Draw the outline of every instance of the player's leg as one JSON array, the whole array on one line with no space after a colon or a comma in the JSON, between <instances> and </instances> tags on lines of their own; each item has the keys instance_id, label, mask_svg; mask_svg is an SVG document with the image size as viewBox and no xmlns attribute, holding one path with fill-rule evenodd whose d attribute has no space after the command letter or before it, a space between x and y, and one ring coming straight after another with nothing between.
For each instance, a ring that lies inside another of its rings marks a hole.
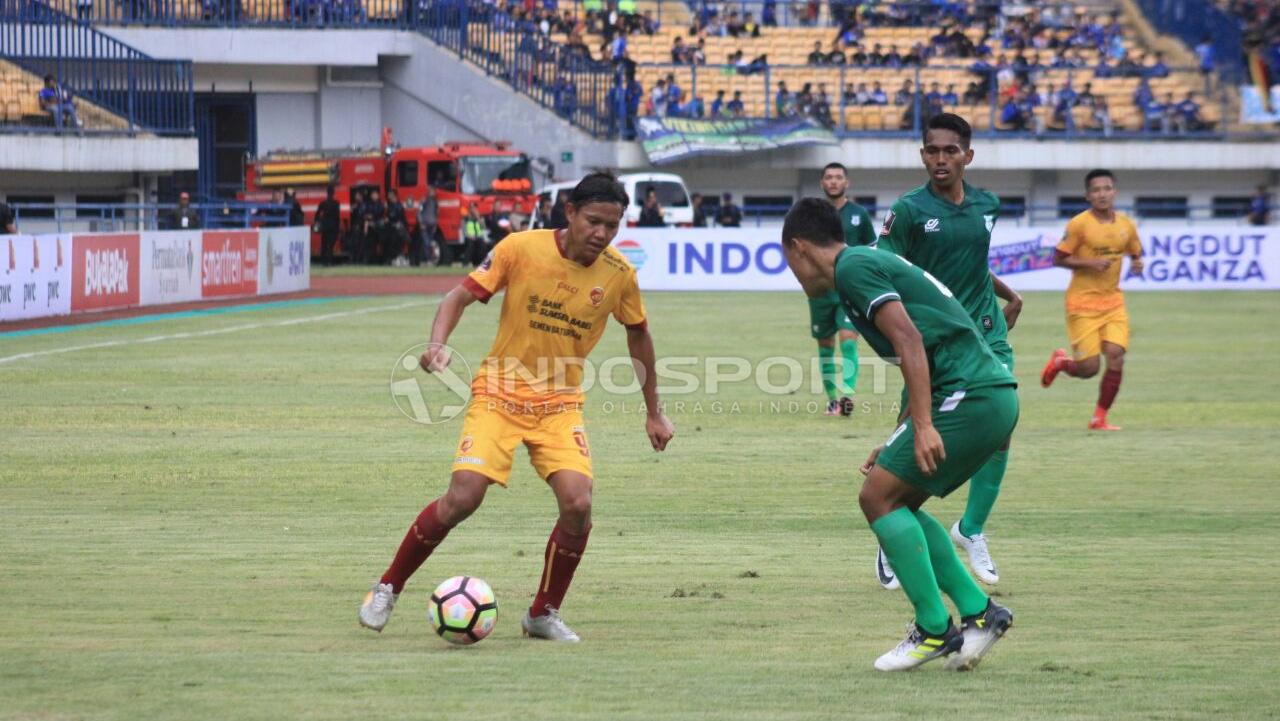
<instances>
[{"instance_id":1,"label":"player's leg","mask_svg":"<svg viewBox=\"0 0 1280 721\"><path fill-rule=\"evenodd\" d=\"M1107 420L1107 415L1117 395L1120 388L1126 350L1124 346L1105 340L1102 344L1102 350L1106 360L1106 369L1100 382L1098 402L1088 428L1094 430L1120 430L1120 428L1109 424Z\"/></svg>"},{"instance_id":2,"label":"player's leg","mask_svg":"<svg viewBox=\"0 0 1280 721\"><path fill-rule=\"evenodd\" d=\"M973 476L969 483L965 510L962 517L951 529L951 536L967 553L971 567L980 580L989 584L996 584L1000 577L988 549L988 540L984 532L986 522L998 498L1008 462L1009 441L1006 441L982 466ZM1008 370L1012 371L1014 364L1012 349L1007 343L998 343L992 346L993 351Z\"/></svg>"},{"instance_id":3,"label":"player's leg","mask_svg":"<svg viewBox=\"0 0 1280 721\"><path fill-rule=\"evenodd\" d=\"M820 298L808 298L811 337L818 343L819 369L824 390L828 400L826 415L833 416L840 412L840 404L838 400L837 369L835 358L835 338L837 331L836 316L839 306L829 297L824 296Z\"/></svg>"},{"instance_id":4,"label":"player's leg","mask_svg":"<svg viewBox=\"0 0 1280 721\"><path fill-rule=\"evenodd\" d=\"M841 394L841 414L847 416L852 415L854 408L852 397L856 391L856 385L860 369L858 359L857 342L857 335L843 310L839 308L840 316L837 323L840 329L838 335L841 360L842 375Z\"/></svg>"},{"instance_id":5,"label":"player's leg","mask_svg":"<svg viewBox=\"0 0 1280 721\"><path fill-rule=\"evenodd\" d=\"M560 641L577 642L581 638L561 620L559 611L586 548L591 528L593 478L589 445L580 410L569 410L541 417L536 431L525 438L531 461L555 494L559 515L546 545L543 570L535 597L521 625L526 635Z\"/></svg>"},{"instance_id":6,"label":"player's leg","mask_svg":"<svg viewBox=\"0 0 1280 721\"><path fill-rule=\"evenodd\" d=\"M409 527L390 565L363 600L358 616L361 625L380 632L388 621L405 583L421 566L455 526L467 518L479 507L492 480L478 473L470 471L454 471L448 490L424 508Z\"/></svg>"},{"instance_id":7,"label":"player's leg","mask_svg":"<svg viewBox=\"0 0 1280 721\"><path fill-rule=\"evenodd\" d=\"M915 621L905 640L875 661L875 668L884 671L907 670L957 651L963 642L960 632L952 622L932 567L927 540L914 510L928 498L928 494L908 484L886 468L876 464L868 475L859 494L859 503L885 554L889 559L915 612Z\"/></svg>"},{"instance_id":8,"label":"player's leg","mask_svg":"<svg viewBox=\"0 0 1280 721\"><path fill-rule=\"evenodd\" d=\"M1069 314L1067 320L1068 335L1074 352L1069 355L1065 349L1056 349L1042 371L1041 381L1043 387L1049 387L1060 371L1077 378L1090 378L1098 373L1105 316Z\"/></svg>"},{"instance_id":9,"label":"player's leg","mask_svg":"<svg viewBox=\"0 0 1280 721\"><path fill-rule=\"evenodd\" d=\"M396 600L404 585L444 539L452 528L469 516L480 506L491 482L506 485L515 448L522 434L521 419L510 416L499 405L477 397L469 405L454 459L449 487L445 493L422 510L406 532L391 564L369 592L360 608L359 617L361 625L380 631L388 621Z\"/></svg>"}]
</instances>

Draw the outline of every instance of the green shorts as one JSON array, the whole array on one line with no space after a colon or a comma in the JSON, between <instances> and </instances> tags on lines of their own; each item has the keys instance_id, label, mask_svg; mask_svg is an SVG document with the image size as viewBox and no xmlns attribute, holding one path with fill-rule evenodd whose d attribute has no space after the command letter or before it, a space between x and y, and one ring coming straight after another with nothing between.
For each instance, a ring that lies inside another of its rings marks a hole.
<instances>
[{"instance_id":1,"label":"green shorts","mask_svg":"<svg viewBox=\"0 0 1280 721\"><path fill-rule=\"evenodd\" d=\"M946 456L933 475L926 475L919 468L915 460L913 423L908 418L888 439L876 463L909 484L933 496L944 497L969 480L991 455L1008 441L1019 418L1019 406L1016 386L1000 386L932 395L932 421L942 439Z\"/></svg>"},{"instance_id":2,"label":"green shorts","mask_svg":"<svg viewBox=\"0 0 1280 721\"><path fill-rule=\"evenodd\" d=\"M1011 372L1014 370L1014 351L1006 339L999 339L987 345L999 361Z\"/></svg>"},{"instance_id":3,"label":"green shorts","mask_svg":"<svg viewBox=\"0 0 1280 721\"><path fill-rule=\"evenodd\" d=\"M823 339L828 338L836 334L838 330L856 331L835 293L831 293L820 298L808 298L810 316L811 332L813 339Z\"/></svg>"}]
</instances>

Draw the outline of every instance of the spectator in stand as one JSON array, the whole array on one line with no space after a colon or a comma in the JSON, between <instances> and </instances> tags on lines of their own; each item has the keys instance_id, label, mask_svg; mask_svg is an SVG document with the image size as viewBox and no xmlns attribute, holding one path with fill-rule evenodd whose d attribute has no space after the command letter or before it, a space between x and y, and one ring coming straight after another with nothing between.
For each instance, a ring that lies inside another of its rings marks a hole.
<instances>
[{"instance_id":1,"label":"spectator in stand","mask_svg":"<svg viewBox=\"0 0 1280 721\"><path fill-rule=\"evenodd\" d=\"M777 87L777 91L775 95L775 117L781 118L786 117L790 117L795 115L795 100L787 88L785 81L779 81Z\"/></svg>"},{"instance_id":2,"label":"spectator in stand","mask_svg":"<svg viewBox=\"0 0 1280 721\"><path fill-rule=\"evenodd\" d=\"M178 204L170 214L168 224L169 229L176 230L199 229L201 226L199 213L190 205L190 195L186 192L180 192Z\"/></svg>"},{"instance_id":3,"label":"spectator in stand","mask_svg":"<svg viewBox=\"0 0 1280 721\"><path fill-rule=\"evenodd\" d=\"M922 66L927 64L927 51L921 43L917 42L912 47L908 54L903 57L903 64L906 66Z\"/></svg>"},{"instance_id":4,"label":"spectator in stand","mask_svg":"<svg viewBox=\"0 0 1280 721\"><path fill-rule=\"evenodd\" d=\"M731 11L725 26L725 32L730 36L736 38L743 36L745 33L745 25L742 21L737 11Z\"/></svg>"},{"instance_id":5,"label":"spectator in stand","mask_svg":"<svg viewBox=\"0 0 1280 721\"><path fill-rule=\"evenodd\" d=\"M0 235L7 234L16 234L17 232L15 213L6 202L0 202Z\"/></svg>"},{"instance_id":6,"label":"spectator in stand","mask_svg":"<svg viewBox=\"0 0 1280 721\"><path fill-rule=\"evenodd\" d=\"M913 82L909 79L903 81L901 88L895 93L894 100L894 105L900 106L904 106L912 103L914 99Z\"/></svg>"},{"instance_id":7,"label":"spectator in stand","mask_svg":"<svg viewBox=\"0 0 1280 721\"><path fill-rule=\"evenodd\" d=\"M1092 124L1091 129L1096 130L1101 130L1106 138L1112 135L1113 127L1106 96L1100 95L1095 98L1093 105L1091 114Z\"/></svg>"},{"instance_id":8,"label":"spectator in stand","mask_svg":"<svg viewBox=\"0 0 1280 721\"><path fill-rule=\"evenodd\" d=\"M888 97L886 93L883 89L879 81L875 81L870 96L869 104L883 106L888 105Z\"/></svg>"},{"instance_id":9,"label":"spectator in stand","mask_svg":"<svg viewBox=\"0 0 1280 721\"><path fill-rule=\"evenodd\" d=\"M1153 63L1144 69L1144 74L1150 77L1163 78L1168 77L1170 71L1164 60L1163 53L1157 52Z\"/></svg>"},{"instance_id":10,"label":"spectator in stand","mask_svg":"<svg viewBox=\"0 0 1280 721\"><path fill-rule=\"evenodd\" d=\"M724 113L726 104L725 99L725 91L722 89L717 90L716 96L711 105L710 114L710 119L720 119Z\"/></svg>"},{"instance_id":11,"label":"spectator in stand","mask_svg":"<svg viewBox=\"0 0 1280 721\"><path fill-rule=\"evenodd\" d=\"M404 255L404 250L409 242L408 223L404 204L400 202L397 189L392 188L387 191L386 218L386 223L383 235L382 259L384 263L394 263Z\"/></svg>"},{"instance_id":12,"label":"spectator in stand","mask_svg":"<svg viewBox=\"0 0 1280 721\"><path fill-rule=\"evenodd\" d=\"M1133 98L1134 104L1139 110L1144 110L1148 102L1154 98L1154 95L1147 80L1144 77L1139 83L1134 92Z\"/></svg>"},{"instance_id":13,"label":"spectator in stand","mask_svg":"<svg viewBox=\"0 0 1280 721\"><path fill-rule=\"evenodd\" d=\"M1195 92L1188 92L1184 100L1176 104L1176 113L1175 124L1181 132L1191 132L1205 130L1209 128L1200 115L1200 106L1195 100Z\"/></svg>"},{"instance_id":14,"label":"spectator in stand","mask_svg":"<svg viewBox=\"0 0 1280 721\"><path fill-rule=\"evenodd\" d=\"M1201 73L1207 78L1212 75L1215 68L1215 60L1213 39L1211 35L1205 35L1195 47L1194 50L1197 57Z\"/></svg>"},{"instance_id":15,"label":"spectator in stand","mask_svg":"<svg viewBox=\"0 0 1280 721\"><path fill-rule=\"evenodd\" d=\"M676 35L670 53L671 59L671 63L675 65L689 64L690 58L688 53L688 49L685 45L683 39L680 35Z\"/></svg>"},{"instance_id":16,"label":"spectator in stand","mask_svg":"<svg viewBox=\"0 0 1280 721\"><path fill-rule=\"evenodd\" d=\"M762 12L762 24L767 27L777 27L777 0L764 0Z\"/></svg>"},{"instance_id":17,"label":"spectator in stand","mask_svg":"<svg viewBox=\"0 0 1280 721\"><path fill-rule=\"evenodd\" d=\"M1027 120L1023 108L1015 97L1009 97L1005 102L1001 109L1000 118L1000 123L1008 129L1019 131L1025 131L1027 128Z\"/></svg>"},{"instance_id":18,"label":"spectator in stand","mask_svg":"<svg viewBox=\"0 0 1280 721\"><path fill-rule=\"evenodd\" d=\"M289 226L303 226L305 223L305 214L297 198L295 189L290 187L285 190L284 199L289 206L288 223Z\"/></svg>"},{"instance_id":19,"label":"spectator in stand","mask_svg":"<svg viewBox=\"0 0 1280 721\"><path fill-rule=\"evenodd\" d=\"M73 98L69 90L60 85L53 74L46 74L44 78L44 85L38 94L40 108L51 115L56 128L60 129L64 128L64 120L71 128L78 128L82 126L77 114Z\"/></svg>"},{"instance_id":20,"label":"spectator in stand","mask_svg":"<svg viewBox=\"0 0 1280 721\"><path fill-rule=\"evenodd\" d=\"M659 78L657 82L651 91L649 100L651 110L650 115L657 117L666 117L668 110L666 80Z\"/></svg>"},{"instance_id":21,"label":"spectator in stand","mask_svg":"<svg viewBox=\"0 0 1280 721\"><path fill-rule=\"evenodd\" d=\"M986 94L982 91L977 82L970 82L966 88L965 92L962 97L963 104L970 106L978 105L982 103L986 100Z\"/></svg>"},{"instance_id":22,"label":"spectator in stand","mask_svg":"<svg viewBox=\"0 0 1280 721\"><path fill-rule=\"evenodd\" d=\"M814 41L814 47L807 59L807 64L813 66L825 65L827 61L827 56L822 50L820 41Z\"/></svg>"},{"instance_id":23,"label":"spectator in stand","mask_svg":"<svg viewBox=\"0 0 1280 721\"><path fill-rule=\"evenodd\" d=\"M742 215L741 209L733 203L732 194L727 192L722 195L722 200L717 217L717 222L720 227L741 227Z\"/></svg>"},{"instance_id":24,"label":"spectator in stand","mask_svg":"<svg viewBox=\"0 0 1280 721\"><path fill-rule=\"evenodd\" d=\"M844 65L846 62L846 56L844 52L837 41L832 46L832 50L825 56L825 63L829 65Z\"/></svg>"},{"instance_id":25,"label":"spectator in stand","mask_svg":"<svg viewBox=\"0 0 1280 721\"><path fill-rule=\"evenodd\" d=\"M760 38L760 25L756 23L751 12L746 12L744 16L743 25L743 33L745 37Z\"/></svg>"},{"instance_id":26,"label":"spectator in stand","mask_svg":"<svg viewBox=\"0 0 1280 721\"><path fill-rule=\"evenodd\" d=\"M478 204L473 201L469 205L467 213L463 220L461 232L464 249L464 261L474 266L479 266L488 250L488 237L486 223L478 208Z\"/></svg>"},{"instance_id":27,"label":"spectator in stand","mask_svg":"<svg viewBox=\"0 0 1280 721\"><path fill-rule=\"evenodd\" d=\"M1076 104L1081 106L1092 107L1097 103L1097 97L1092 90L1092 82L1086 82L1081 91L1076 98Z\"/></svg>"},{"instance_id":28,"label":"spectator in stand","mask_svg":"<svg viewBox=\"0 0 1280 721\"><path fill-rule=\"evenodd\" d=\"M834 128L835 123L832 114L830 100L824 88L820 90L814 99L810 109L810 116L827 128Z\"/></svg>"},{"instance_id":29,"label":"spectator in stand","mask_svg":"<svg viewBox=\"0 0 1280 721\"><path fill-rule=\"evenodd\" d=\"M898 53L896 45L891 45L887 53L885 53L882 59L882 64L887 67L894 68L900 68L904 65L902 56Z\"/></svg>"},{"instance_id":30,"label":"spectator in stand","mask_svg":"<svg viewBox=\"0 0 1280 721\"><path fill-rule=\"evenodd\" d=\"M691 196L691 202L693 214L692 226L696 228L706 228L708 219L703 205L703 196L699 193L693 193Z\"/></svg>"},{"instance_id":31,"label":"spectator in stand","mask_svg":"<svg viewBox=\"0 0 1280 721\"><path fill-rule=\"evenodd\" d=\"M1094 69L1094 76L1097 78L1104 79L1112 77L1117 72L1108 62L1106 56L1099 56L1098 62Z\"/></svg>"},{"instance_id":32,"label":"spectator in stand","mask_svg":"<svg viewBox=\"0 0 1280 721\"><path fill-rule=\"evenodd\" d=\"M689 101L682 110L682 115L687 118L700 119L704 118L706 114L705 104L702 98L698 95L693 95Z\"/></svg>"},{"instance_id":33,"label":"spectator in stand","mask_svg":"<svg viewBox=\"0 0 1280 721\"><path fill-rule=\"evenodd\" d=\"M640 227L665 227L665 223L662 208L659 204L655 188L649 186L646 190L641 212L637 224Z\"/></svg>"},{"instance_id":34,"label":"spectator in stand","mask_svg":"<svg viewBox=\"0 0 1280 721\"><path fill-rule=\"evenodd\" d=\"M925 94L924 98L926 105L931 106L936 105L940 107L943 103L940 83L936 82L932 82L929 92Z\"/></svg>"},{"instance_id":35,"label":"spectator in stand","mask_svg":"<svg viewBox=\"0 0 1280 721\"><path fill-rule=\"evenodd\" d=\"M1170 131L1170 122L1171 118L1169 109L1152 96L1141 106L1143 114L1143 129L1150 131L1157 131L1166 134Z\"/></svg>"},{"instance_id":36,"label":"spectator in stand","mask_svg":"<svg viewBox=\"0 0 1280 721\"><path fill-rule=\"evenodd\" d=\"M959 105L959 97L957 93L955 84L947 84L946 91L942 96L941 101L945 106L952 107Z\"/></svg>"},{"instance_id":37,"label":"spectator in stand","mask_svg":"<svg viewBox=\"0 0 1280 721\"><path fill-rule=\"evenodd\" d=\"M669 73L666 78L667 84L666 96L667 110L667 114L678 117L681 113L681 105L684 100L683 92L677 83L674 74Z\"/></svg>"},{"instance_id":38,"label":"spectator in stand","mask_svg":"<svg viewBox=\"0 0 1280 721\"><path fill-rule=\"evenodd\" d=\"M1263 185L1257 186L1256 191L1250 202L1250 207L1247 219L1249 224L1253 226L1264 226L1270 224L1270 215L1271 211L1270 196L1267 186Z\"/></svg>"},{"instance_id":39,"label":"spectator in stand","mask_svg":"<svg viewBox=\"0 0 1280 721\"><path fill-rule=\"evenodd\" d=\"M635 139L636 118L639 114L640 106L644 96L643 89L634 75L629 75L625 96L627 113L626 124L623 135L624 139Z\"/></svg>"},{"instance_id":40,"label":"spectator in stand","mask_svg":"<svg viewBox=\"0 0 1280 721\"><path fill-rule=\"evenodd\" d=\"M726 110L726 115L730 118L740 118L745 117L745 108L742 96L741 91L735 91L733 99L728 104Z\"/></svg>"},{"instance_id":41,"label":"spectator in stand","mask_svg":"<svg viewBox=\"0 0 1280 721\"><path fill-rule=\"evenodd\" d=\"M875 43L870 53L867 54L866 65L874 67L879 67L884 65L884 56L882 52L882 47L880 43Z\"/></svg>"},{"instance_id":42,"label":"spectator in stand","mask_svg":"<svg viewBox=\"0 0 1280 721\"><path fill-rule=\"evenodd\" d=\"M689 51L690 63L696 65L705 65L707 62L705 50L705 38L700 38L695 46Z\"/></svg>"}]
</instances>

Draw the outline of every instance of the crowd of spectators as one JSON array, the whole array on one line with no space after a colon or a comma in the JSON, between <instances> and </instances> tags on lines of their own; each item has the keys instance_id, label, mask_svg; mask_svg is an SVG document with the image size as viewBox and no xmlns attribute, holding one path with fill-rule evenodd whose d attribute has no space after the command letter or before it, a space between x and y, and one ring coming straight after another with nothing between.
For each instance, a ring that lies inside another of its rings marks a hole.
<instances>
[{"instance_id":1,"label":"crowd of spectators","mask_svg":"<svg viewBox=\"0 0 1280 721\"><path fill-rule=\"evenodd\" d=\"M1280 84L1280 4L1274 0L1230 0L1227 4L1228 10L1239 19L1243 33L1242 40L1243 49L1246 54L1256 54L1267 74L1266 84ZM1206 38L1205 42L1211 45L1211 38Z\"/></svg>"}]
</instances>

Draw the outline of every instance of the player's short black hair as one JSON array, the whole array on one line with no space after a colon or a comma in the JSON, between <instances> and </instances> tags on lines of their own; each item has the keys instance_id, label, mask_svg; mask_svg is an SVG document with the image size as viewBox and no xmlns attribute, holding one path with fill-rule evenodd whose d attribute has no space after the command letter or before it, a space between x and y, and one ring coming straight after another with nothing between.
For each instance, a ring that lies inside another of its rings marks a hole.
<instances>
[{"instance_id":1,"label":"player's short black hair","mask_svg":"<svg viewBox=\"0 0 1280 721\"><path fill-rule=\"evenodd\" d=\"M839 170L847 176L847 169L842 163L838 162L831 162L823 167L822 172L825 176L826 171L835 169Z\"/></svg>"},{"instance_id":2,"label":"player's short black hair","mask_svg":"<svg viewBox=\"0 0 1280 721\"><path fill-rule=\"evenodd\" d=\"M592 203L600 202L617 204L625 211L629 204L629 198L622 184L610 173L601 171L586 175L571 191L568 199L575 207L580 208Z\"/></svg>"},{"instance_id":3,"label":"player's short black hair","mask_svg":"<svg viewBox=\"0 0 1280 721\"><path fill-rule=\"evenodd\" d=\"M1113 172L1108 169L1098 168L1100 169L1095 169L1086 174L1084 183L1086 190L1092 181L1097 178L1103 177L1112 179L1113 183L1115 182L1115 176Z\"/></svg>"},{"instance_id":4,"label":"player's short black hair","mask_svg":"<svg viewBox=\"0 0 1280 721\"><path fill-rule=\"evenodd\" d=\"M962 148L967 150L970 146L972 135L972 129L969 123L961 116L951 113L941 113L930 118L923 129L922 142L927 142L929 130L949 130L954 132L959 136Z\"/></svg>"},{"instance_id":5,"label":"player's short black hair","mask_svg":"<svg viewBox=\"0 0 1280 721\"><path fill-rule=\"evenodd\" d=\"M826 246L844 242L844 234L840 216L830 202L816 197L806 197L796 202L785 216L782 232L782 243L788 247L797 236L820 246Z\"/></svg>"}]
</instances>

